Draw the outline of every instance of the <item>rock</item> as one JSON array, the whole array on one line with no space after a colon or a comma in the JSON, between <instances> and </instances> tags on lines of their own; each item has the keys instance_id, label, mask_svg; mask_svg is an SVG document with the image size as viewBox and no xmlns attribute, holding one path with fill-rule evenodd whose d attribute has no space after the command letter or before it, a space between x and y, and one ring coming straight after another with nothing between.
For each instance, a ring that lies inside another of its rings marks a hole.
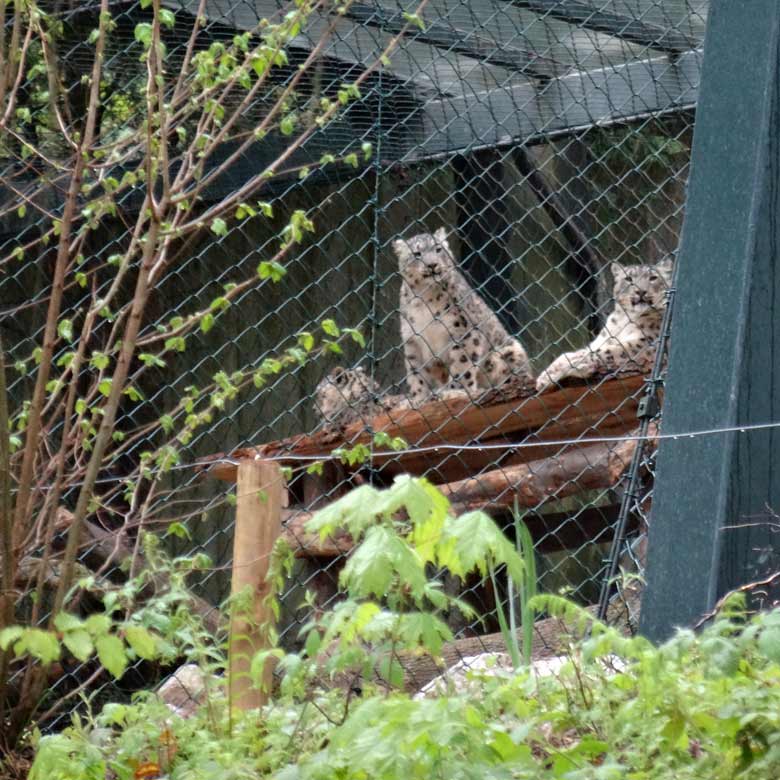
<instances>
[{"instance_id":1,"label":"rock","mask_svg":"<svg viewBox=\"0 0 780 780\"><path fill-rule=\"evenodd\" d=\"M206 698L206 687L220 685L221 680L213 676L207 683L207 678L196 664L188 664L178 668L157 690L157 694L168 707L176 714L183 718L189 718Z\"/></svg>"}]
</instances>

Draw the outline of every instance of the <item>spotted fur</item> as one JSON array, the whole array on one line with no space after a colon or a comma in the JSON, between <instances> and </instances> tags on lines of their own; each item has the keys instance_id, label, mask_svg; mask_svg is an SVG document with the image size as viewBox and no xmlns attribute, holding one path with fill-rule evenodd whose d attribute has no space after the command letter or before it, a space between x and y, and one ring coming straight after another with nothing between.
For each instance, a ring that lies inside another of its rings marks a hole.
<instances>
[{"instance_id":1,"label":"spotted fur","mask_svg":"<svg viewBox=\"0 0 780 780\"><path fill-rule=\"evenodd\" d=\"M427 233L392 242L402 277L400 299L401 333L404 349L406 375L411 403L418 404L433 396L443 397L466 393L473 398L487 390L499 386L512 377L533 379L526 351L522 345L508 334L496 315L466 280L458 269L443 227L432 235Z\"/></svg>"},{"instance_id":2,"label":"spotted fur","mask_svg":"<svg viewBox=\"0 0 780 780\"><path fill-rule=\"evenodd\" d=\"M315 391L315 409L319 420L331 425L346 425L359 420L366 422L375 416L391 408L402 399L396 396L381 397L379 384L361 367L352 368L336 367L319 382Z\"/></svg>"},{"instance_id":3,"label":"spotted fur","mask_svg":"<svg viewBox=\"0 0 780 780\"><path fill-rule=\"evenodd\" d=\"M619 370L646 371L652 367L666 303L666 293L672 278L672 261L668 259L654 265L624 266L616 263L612 264L615 306L603 329L587 347L560 355L537 378L537 390L542 391L567 378L585 379L597 374L609 374Z\"/></svg>"}]
</instances>

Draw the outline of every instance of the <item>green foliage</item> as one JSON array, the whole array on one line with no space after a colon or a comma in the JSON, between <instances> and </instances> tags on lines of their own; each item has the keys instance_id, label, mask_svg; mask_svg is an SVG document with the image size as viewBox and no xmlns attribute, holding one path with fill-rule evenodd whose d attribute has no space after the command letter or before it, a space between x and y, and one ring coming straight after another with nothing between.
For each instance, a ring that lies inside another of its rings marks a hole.
<instances>
[{"instance_id":1,"label":"green foliage","mask_svg":"<svg viewBox=\"0 0 780 780\"><path fill-rule=\"evenodd\" d=\"M31 777L77 780L114 776L130 780L139 765L154 764L171 776L198 780L216 777L267 776L287 780L365 780L427 780L432 777L513 778L520 780L734 780L769 780L780 773L780 669L772 643L780 624L780 610L746 619L742 616L720 616L699 636L684 630L659 648L640 638L628 638L602 626L588 639L572 643L562 667L554 675L540 676L523 667L512 673L473 676L468 690L435 698L412 699L408 694L378 692L368 685L359 699L344 691L293 684L306 662L337 636L344 643L327 668L335 673L363 655L361 646L386 636L391 629L401 646L435 646L448 636L443 626L421 612L391 613L375 603L346 600L329 613L330 632L309 637L303 657L274 651L257 656L255 674L273 654L286 674L280 690L261 718L250 712L228 729L224 698L217 687L208 705L188 721L165 709L155 697L140 697L133 705L109 705L98 715L75 721L63 733L39 738ZM380 671L385 679L399 683L403 660L387 655ZM559 614L580 617L580 611L557 600L544 603ZM177 750L164 756L159 746L163 741Z\"/></svg>"}]
</instances>

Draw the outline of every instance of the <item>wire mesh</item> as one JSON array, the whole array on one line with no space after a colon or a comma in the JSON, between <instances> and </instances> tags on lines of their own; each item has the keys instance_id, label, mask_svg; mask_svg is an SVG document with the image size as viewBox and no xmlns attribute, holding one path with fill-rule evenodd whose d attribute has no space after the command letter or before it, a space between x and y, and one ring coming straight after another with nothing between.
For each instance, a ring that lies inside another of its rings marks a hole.
<instances>
[{"instance_id":1,"label":"wire mesh","mask_svg":"<svg viewBox=\"0 0 780 780\"><path fill-rule=\"evenodd\" d=\"M157 278L141 338L208 305L229 284L252 275L258 262L273 255L280 231L296 209L304 209L317 227L313 238L288 258L283 280L248 286L211 328L190 334L185 352L167 354L167 365L136 371L137 398L123 398L116 426L129 440L100 477L118 484L136 468L150 441L130 433L152 425L195 386L209 385L220 372L251 371L279 353L296 333L317 330L325 319L362 331L367 346L347 345L343 354L281 372L262 388L245 390L181 447L180 462L142 524L155 530L181 518L190 537L169 540L174 553L208 552L215 565L196 582L197 594L217 605L229 592L233 509L224 501L231 488L188 466L217 453L258 450L300 466L296 454L320 454L361 441L373 448L373 431L383 428L403 437L411 448L455 444L463 449L387 455L355 468L328 461L321 477L295 471L284 518L299 560L282 604L281 642L293 646L306 613L299 606L304 590L314 590L320 608L339 598L338 574L347 556L299 534L300 519L362 481L384 486L402 471L425 476L451 496L454 511L483 507L511 532L511 507L517 498L536 545L540 590L566 593L585 605L597 603L609 562L605 561L623 502L628 537L619 550L621 567L642 574L644 534L651 517L654 446L625 442L587 444L588 438L632 433L641 425L636 413L648 380L662 386L663 370L651 376L657 331L648 330L641 360L602 361L584 377L561 376L541 393L521 375L505 385L483 365L499 345L470 361L484 378L477 388L452 364L452 346L484 331L492 315L508 340L523 345L535 378L557 358L596 340L614 310L614 276L673 257L681 229L707 2L688 0L593 0L589 3L437 0L424 8L424 27L407 30L389 64L369 77L358 100L299 150L301 166L372 144L370 161L272 182L264 198L274 207L272 219L231 223L224 236L203 232L187 245L186 257ZM1 327L10 366L12 405L30 394L29 358L39 345L51 288L51 248L20 258L13 253L40 235L59 211L67 181L52 177L41 187L42 172L26 164L22 138L5 138L0 155L4 204L0 221L0 255L9 258L0 281ZM446 306L430 315L431 347L401 302L403 241L444 228L453 264L466 283L460 299L482 300L491 314L459 324ZM380 54L414 6L386 1L352 5L340 21L304 90L310 99L333 94ZM146 84L134 30L149 14L135 2L111 3L116 25L109 43L104 101L142 94ZM77 108L94 53L84 40L95 25L100 3L52 3L63 24L60 45L70 97ZM207 0L200 46L231 39L286 6L273 0ZM506 596L477 578L464 583L448 582L480 615L479 622L448 616L460 639L496 631L495 604ZM203 195L213 202L273 160L285 139L274 139L242 155ZM130 238L121 214L90 237L83 252L90 264L109 263ZM177 19L165 38L173 64L183 55L198 3L191 0L165 0ZM123 544L132 550L139 529L126 505L117 513L98 510L89 518L104 533L122 532ZM327 24L323 15L296 38L278 84L290 79ZM424 374L438 386L409 403L410 373L404 351L425 344ZM323 420L314 391L322 380L354 417L350 426ZM92 671L76 664L53 683L51 696L60 697ZM357 400L332 370L336 365L365 371ZM91 292L77 284L66 290L66 309L76 321ZM53 130L35 139L52 159L65 154ZM246 129L257 123L267 105L260 97L245 114ZM86 570L97 565L94 543L80 558ZM45 95L27 96L33 113L45 109ZM121 138L122 125L100 127L103 136ZM128 214L141 204L130 194L119 205ZM29 208L19 208L19 192L35 193ZM103 575L121 577L116 555ZM633 480L634 494L622 502L627 483ZM73 507L75 485L61 503ZM627 473L636 446L635 475ZM627 311L627 325L643 330Z\"/></svg>"}]
</instances>

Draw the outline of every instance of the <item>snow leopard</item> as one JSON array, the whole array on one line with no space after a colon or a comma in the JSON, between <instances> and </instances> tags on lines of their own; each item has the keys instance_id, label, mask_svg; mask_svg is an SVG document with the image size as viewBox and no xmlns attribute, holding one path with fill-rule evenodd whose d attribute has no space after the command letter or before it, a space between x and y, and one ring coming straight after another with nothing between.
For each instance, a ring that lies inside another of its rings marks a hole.
<instances>
[{"instance_id":1,"label":"snow leopard","mask_svg":"<svg viewBox=\"0 0 780 780\"><path fill-rule=\"evenodd\" d=\"M442 227L432 233L423 233L410 238L395 240L392 245L398 260L402 281L400 296L401 335L404 348L406 378L409 388L409 401L415 405L435 397L441 398L466 396L474 398L514 377L532 382L533 376L526 350L519 341L509 335L495 314L460 272L449 244L446 229Z\"/></svg>"},{"instance_id":2,"label":"snow leopard","mask_svg":"<svg viewBox=\"0 0 780 780\"><path fill-rule=\"evenodd\" d=\"M391 395L381 396L379 384L362 367L348 368L338 366L333 369L320 381L315 390L315 412L320 421L332 425L347 425L359 420L367 421L377 415L387 411L402 401L401 397Z\"/></svg>"},{"instance_id":3,"label":"snow leopard","mask_svg":"<svg viewBox=\"0 0 780 780\"><path fill-rule=\"evenodd\" d=\"M614 294L615 305L604 327L586 348L561 354L538 376L536 385L539 392L543 391L565 379L572 378L585 379L600 373L608 374L619 370L648 371L653 363L667 299L667 290L671 286L673 262L668 258L654 265L623 265L612 262L611 269L614 280Z\"/></svg>"}]
</instances>

